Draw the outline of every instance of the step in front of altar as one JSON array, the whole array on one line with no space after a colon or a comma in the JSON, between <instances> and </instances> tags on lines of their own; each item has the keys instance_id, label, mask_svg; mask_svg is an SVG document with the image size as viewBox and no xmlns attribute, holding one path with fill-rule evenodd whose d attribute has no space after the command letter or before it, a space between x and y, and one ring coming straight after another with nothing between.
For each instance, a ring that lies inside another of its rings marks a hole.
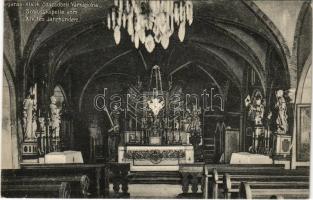
<instances>
[{"instance_id":1,"label":"step in front of altar","mask_svg":"<svg viewBox=\"0 0 313 200\"><path fill-rule=\"evenodd\" d=\"M178 145L176 146L120 146L118 154L118 163L130 163L130 170L133 171L179 171L179 164L194 163L194 153L193 146L189 145Z\"/></svg>"},{"instance_id":2,"label":"step in front of altar","mask_svg":"<svg viewBox=\"0 0 313 200\"><path fill-rule=\"evenodd\" d=\"M152 171L135 171L137 172L132 172L128 175L128 179L130 184L175 184L181 184L181 177L178 171L160 171L156 172Z\"/></svg>"}]
</instances>

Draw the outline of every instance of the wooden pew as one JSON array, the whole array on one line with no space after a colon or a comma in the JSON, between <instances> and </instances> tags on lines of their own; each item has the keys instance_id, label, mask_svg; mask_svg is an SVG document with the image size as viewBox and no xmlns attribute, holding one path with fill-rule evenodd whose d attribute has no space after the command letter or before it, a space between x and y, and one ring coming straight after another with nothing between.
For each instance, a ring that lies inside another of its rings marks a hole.
<instances>
[{"instance_id":1,"label":"wooden pew","mask_svg":"<svg viewBox=\"0 0 313 200\"><path fill-rule=\"evenodd\" d=\"M71 197L80 198L86 198L90 195L89 191L90 181L87 175L69 175L63 176L53 175L55 176L49 175L30 175L27 171L23 170L24 173L21 173L17 170L2 170L1 184L2 186L2 196L6 196L15 195L14 190L20 194L18 195L26 196L30 197L35 195L32 191L37 191L38 184L45 192L45 187L49 188L53 186L57 186L63 182L68 183L71 189ZM37 189L32 189L33 185ZM30 190L25 190L28 188Z\"/></svg>"},{"instance_id":2,"label":"wooden pew","mask_svg":"<svg viewBox=\"0 0 313 200\"><path fill-rule=\"evenodd\" d=\"M24 197L24 198L28 197L55 198L70 198L71 196L71 191L70 184L67 182L57 182L53 183L50 183L42 185L36 183L34 184L29 184L25 185L23 184L5 185L7 184L1 185L1 195L4 197L12 197L10 198Z\"/></svg>"},{"instance_id":3,"label":"wooden pew","mask_svg":"<svg viewBox=\"0 0 313 200\"><path fill-rule=\"evenodd\" d=\"M26 173L30 176L46 175L49 176L64 176L81 175L85 175L89 177L90 183L89 187L90 197L108 197L109 189L109 164L80 164L49 164L23 165L21 169L17 172L22 175Z\"/></svg>"},{"instance_id":4,"label":"wooden pew","mask_svg":"<svg viewBox=\"0 0 313 200\"><path fill-rule=\"evenodd\" d=\"M235 198L234 194L238 193L239 192L239 188L240 182L252 182L261 187L264 185L265 187L268 182L275 182L277 187L280 187L278 186L284 184L287 182L293 182L296 186L298 182L301 183L309 183L309 177L308 172L310 171L304 170L275 170L273 171L259 171L258 173L254 173L248 174L249 173L239 174L241 173L237 174L230 175L229 173L225 173L223 177L223 190L225 198Z\"/></svg>"},{"instance_id":5,"label":"wooden pew","mask_svg":"<svg viewBox=\"0 0 313 200\"><path fill-rule=\"evenodd\" d=\"M309 198L309 182L301 182L303 183L297 182L297 184L296 184L292 182L283 182L285 183L278 186L276 182L268 182L267 185L260 185L256 183L253 183L241 182L239 190L239 198L242 199L267 199L277 197L275 198L298 199L305 199Z\"/></svg>"},{"instance_id":6,"label":"wooden pew","mask_svg":"<svg viewBox=\"0 0 313 200\"><path fill-rule=\"evenodd\" d=\"M205 165L203 170L204 172L204 180L205 178L203 185L204 185L203 194L203 198L207 199L208 198L218 198L218 192L222 185L223 181L222 182L223 175L224 173L239 174L256 174L260 172L261 171L275 171L277 172L282 170L283 168L279 166L265 165L240 165L218 164L212 164L210 165Z\"/></svg>"},{"instance_id":7,"label":"wooden pew","mask_svg":"<svg viewBox=\"0 0 313 200\"><path fill-rule=\"evenodd\" d=\"M79 174L83 174L87 175L90 181L90 190L91 195L88 197L95 197L100 198L105 197L109 197L109 187L110 179L113 184L114 193L114 197L123 197L125 198L129 196L128 189L128 174L130 170L130 163L125 163L107 162L109 163L97 164L38 164L34 165L34 164L23 165L21 170L31 170L30 174L50 174L54 175L56 174L60 175Z\"/></svg>"}]
</instances>

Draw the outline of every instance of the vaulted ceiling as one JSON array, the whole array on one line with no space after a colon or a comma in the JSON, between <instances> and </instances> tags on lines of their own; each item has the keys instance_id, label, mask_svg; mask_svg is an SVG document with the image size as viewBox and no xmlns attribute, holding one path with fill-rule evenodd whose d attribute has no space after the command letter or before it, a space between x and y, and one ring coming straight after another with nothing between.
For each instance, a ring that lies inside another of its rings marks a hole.
<instances>
[{"instance_id":1,"label":"vaulted ceiling","mask_svg":"<svg viewBox=\"0 0 313 200\"><path fill-rule=\"evenodd\" d=\"M262 17L252 9L251 4L244 1L227 1L222 0L194 1L194 22L187 30L184 43L179 42L175 32L170 41L170 46L165 50L158 44L153 53L148 53L142 45L137 50L131 42L126 32L122 32L122 39L118 47L114 42L112 31L108 30L104 23L108 7L112 5L112 0L105 1L96 1L100 8L76 8L80 22L75 24L67 23L50 23L46 22L32 23L21 22L21 28L24 32L23 36L29 39L21 38L21 42L26 44L23 51L25 71L29 74L35 74L35 79L47 79L51 84L62 83L70 78L77 94L81 94L93 80L106 74L128 74L135 77L149 74L151 69L155 65L160 65L163 76L167 77L186 67L198 66L206 73L213 77L222 73L215 80L221 84L225 78L229 79L239 90L242 86L245 69L252 68L256 71L264 89L266 88L267 74L267 69L270 65L267 59L269 52L275 53L277 60L275 67L283 71L283 81L288 82L288 68L285 55L289 53L284 45ZM71 8L61 8L67 11ZM21 20L25 16L20 15ZM79 0L75 2L85 2Z\"/></svg>"}]
</instances>

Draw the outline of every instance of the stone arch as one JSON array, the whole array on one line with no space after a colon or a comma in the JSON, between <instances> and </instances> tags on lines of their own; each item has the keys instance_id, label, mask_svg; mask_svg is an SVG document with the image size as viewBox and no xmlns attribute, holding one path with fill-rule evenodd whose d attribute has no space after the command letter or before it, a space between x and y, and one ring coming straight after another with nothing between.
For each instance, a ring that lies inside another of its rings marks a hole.
<instances>
[{"instance_id":1,"label":"stone arch","mask_svg":"<svg viewBox=\"0 0 313 200\"><path fill-rule=\"evenodd\" d=\"M57 84L54 88L54 96L57 92L58 93L57 96L58 94L57 99L58 97L61 101L61 97L62 99L61 103L65 103L65 105L69 105L68 102L69 104L68 98L65 91L61 85L59 84Z\"/></svg>"},{"instance_id":2,"label":"stone arch","mask_svg":"<svg viewBox=\"0 0 313 200\"><path fill-rule=\"evenodd\" d=\"M12 159L12 164L9 168L19 168L20 152L19 143L21 142L22 136L18 129L19 126L17 114L17 102L16 95L15 82L15 78L12 72L10 63L9 62L6 56L7 55L4 55L3 76L3 81L6 81L8 86L8 92L7 94L3 94L3 98L8 98L9 110L8 109L9 113L8 112L9 118L9 124L10 128L8 130L11 137L10 139L11 147L12 155L11 153ZM2 126L2 134L4 133L3 128ZM10 95L5 97L4 95Z\"/></svg>"},{"instance_id":3,"label":"stone arch","mask_svg":"<svg viewBox=\"0 0 313 200\"><path fill-rule=\"evenodd\" d=\"M284 38L279 30L266 14L253 2L251 1L246 1L242 0L242 2L248 6L264 23L269 29L273 34L279 42L279 44L280 44L284 54L287 56L287 60L291 56L290 51Z\"/></svg>"},{"instance_id":4,"label":"stone arch","mask_svg":"<svg viewBox=\"0 0 313 200\"><path fill-rule=\"evenodd\" d=\"M291 86L295 85L295 82L291 79L290 75L290 71L294 70L290 62L291 56L291 54L286 41L279 30L268 16L257 6L254 2L250 1L241 0L248 8L254 12L257 17L259 17L268 28L271 32L273 36L277 41L278 45L278 46L275 47L279 50L279 55L282 61L282 63L285 69L288 72L289 86Z\"/></svg>"},{"instance_id":5,"label":"stone arch","mask_svg":"<svg viewBox=\"0 0 313 200\"><path fill-rule=\"evenodd\" d=\"M78 107L79 112L81 112L82 102L84 94L88 86L91 82L101 70L102 70L113 62L121 57L126 55L132 52L132 50L127 50L129 51L126 51L116 56L108 61L100 67L99 68L99 69L94 72L87 81L83 88L79 98Z\"/></svg>"},{"instance_id":6,"label":"stone arch","mask_svg":"<svg viewBox=\"0 0 313 200\"><path fill-rule=\"evenodd\" d=\"M293 46L291 59L291 63L295 70L293 71L294 73L295 79L297 80L299 73L299 66L298 56L300 52L299 51L299 46L301 34L301 30L303 26L303 22L307 13L308 9L310 9L310 3L306 2L302 4L302 6L297 19L297 22L295 30Z\"/></svg>"},{"instance_id":7,"label":"stone arch","mask_svg":"<svg viewBox=\"0 0 313 200\"><path fill-rule=\"evenodd\" d=\"M310 70L312 66L312 54L310 54L305 64L301 73L300 79L298 83L298 85L295 96L295 105L300 104L302 100L303 90L305 86L305 82L307 78L308 73ZM309 166L310 164L310 162L297 162L297 151L296 153L297 145L297 134L302 134L298 132L297 131L297 126L294 126L293 129L293 142L292 147L293 145L292 151L291 168L294 169L298 166L302 166L301 165L305 166ZM295 125L297 122L297 117L295 114L293 118ZM294 112L296 113L297 106L295 106ZM312 99L312 95L311 93L311 97Z\"/></svg>"},{"instance_id":8,"label":"stone arch","mask_svg":"<svg viewBox=\"0 0 313 200\"><path fill-rule=\"evenodd\" d=\"M296 103L301 103L302 99L303 91L305 84L306 79L310 68L311 68L312 62L312 54L310 54L310 55L306 61L306 62L301 73L300 80L299 78L298 86L296 92L296 98L295 103L298 104Z\"/></svg>"}]
</instances>

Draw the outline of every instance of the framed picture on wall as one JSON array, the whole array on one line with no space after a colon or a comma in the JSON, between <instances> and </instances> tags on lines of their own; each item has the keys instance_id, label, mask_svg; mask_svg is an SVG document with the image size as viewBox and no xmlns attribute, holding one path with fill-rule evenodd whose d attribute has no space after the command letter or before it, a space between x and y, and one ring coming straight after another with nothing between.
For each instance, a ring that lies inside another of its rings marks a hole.
<instances>
[{"instance_id":1,"label":"framed picture on wall","mask_svg":"<svg viewBox=\"0 0 313 200\"><path fill-rule=\"evenodd\" d=\"M309 161L310 157L310 149L311 119L311 104L298 104L296 108L297 108L297 114L296 112L297 122L297 136L296 141L297 139L296 155L297 161L303 162L308 161Z\"/></svg>"}]
</instances>

